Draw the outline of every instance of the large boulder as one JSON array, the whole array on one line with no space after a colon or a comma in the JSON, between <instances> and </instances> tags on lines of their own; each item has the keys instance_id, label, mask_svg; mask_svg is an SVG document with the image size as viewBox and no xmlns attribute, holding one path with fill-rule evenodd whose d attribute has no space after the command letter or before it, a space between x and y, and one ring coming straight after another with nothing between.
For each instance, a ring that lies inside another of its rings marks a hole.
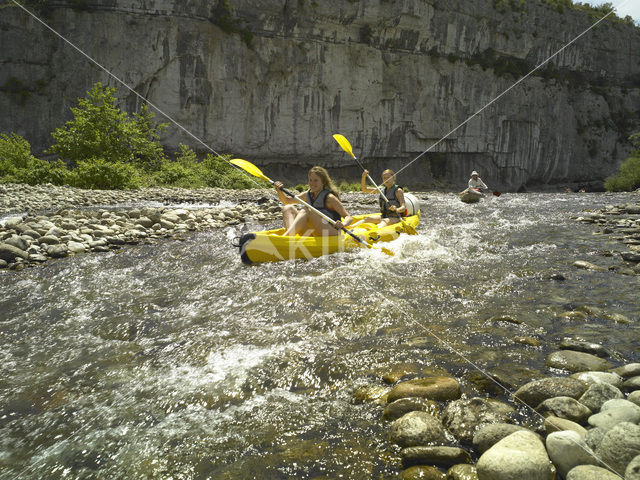
<instances>
[{"instance_id":1,"label":"large boulder","mask_svg":"<svg viewBox=\"0 0 640 480\"><path fill-rule=\"evenodd\" d=\"M561 396L567 396L576 399L580 397L587 390L587 385L583 382L576 379L564 377L551 377L530 382L519 388L515 393L518 398L525 403L535 408L537 406L546 399Z\"/></svg>"},{"instance_id":2,"label":"large boulder","mask_svg":"<svg viewBox=\"0 0 640 480\"><path fill-rule=\"evenodd\" d=\"M512 480L516 479L527 480L551 480L553 469L544 445L537 434L526 431L518 431L504 438L484 453L478 461L476 466L479 479L484 480Z\"/></svg>"},{"instance_id":3,"label":"large boulder","mask_svg":"<svg viewBox=\"0 0 640 480\"><path fill-rule=\"evenodd\" d=\"M443 422L446 428L455 436L457 440L464 444L471 444L475 433L482 425L494 423L508 423L516 412L513 407L497 400L482 398L473 398L471 399L463 399L450 402L443 412Z\"/></svg>"},{"instance_id":4,"label":"large boulder","mask_svg":"<svg viewBox=\"0 0 640 480\"><path fill-rule=\"evenodd\" d=\"M11 263L15 262L16 258L21 258L26 260L28 257L28 253L12 245L4 243L0 243L0 259L5 261Z\"/></svg>"},{"instance_id":5,"label":"large boulder","mask_svg":"<svg viewBox=\"0 0 640 480\"><path fill-rule=\"evenodd\" d=\"M550 367L567 370L572 372L593 371L605 371L611 368L610 362L594 355L587 353L568 350L554 352L547 356L546 365Z\"/></svg>"},{"instance_id":6,"label":"large boulder","mask_svg":"<svg viewBox=\"0 0 640 480\"><path fill-rule=\"evenodd\" d=\"M549 457L556 467L562 476L566 476L569 471L576 466L581 465L598 465L599 463L593 452L578 433L571 431L552 432L546 439L546 446Z\"/></svg>"},{"instance_id":7,"label":"large boulder","mask_svg":"<svg viewBox=\"0 0 640 480\"><path fill-rule=\"evenodd\" d=\"M402 447L419 446L440 445L448 443L448 438L445 430L440 420L426 412L420 411L414 411L407 414L392 423L391 430L391 441Z\"/></svg>"},{"instance_id":8,"label":"large boulder","mask_svg":"<svg viewBox=\"0 0 640 480\"><path fill-rule=\"evenodd\" d=\"M609 467L621 475L623 475L628 465L636 456L640 455L640 426L629 422L624 422L618 424L606 433L600 444L596 450L596 455Z\"/></svg>"},{"instance_id":9,"label":"large boulder","mask_svg":"<svg viewBox=\"0 0 640 480\"><path fill-rule=\"evenodd\" d=\"M434 376L432 377L422 378L405 381L398 384L389 392L388 399L389 403L401 398L414 397L420 397L438 401L454 400L460 397L461 393L459 384L457 380L451 377L443 376Z\"/></svg>"}]
</instances>

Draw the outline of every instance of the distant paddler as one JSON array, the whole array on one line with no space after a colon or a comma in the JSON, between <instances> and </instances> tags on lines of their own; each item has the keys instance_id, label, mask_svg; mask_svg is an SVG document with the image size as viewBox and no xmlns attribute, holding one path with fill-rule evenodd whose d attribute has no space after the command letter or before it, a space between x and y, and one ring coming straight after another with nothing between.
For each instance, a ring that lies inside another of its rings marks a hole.
<instances>
[{"instance_id":1,"label":"distant paddler","mask_svg":"<svg viewBox=\"0 0 640 480\"><path fill-rule=\"evenodd\" d=\"M295 205L300 203L295 199L285 194L282 190L283 184L278 181L273 183L277 191L280 200L284 205L282 211L285 230L284 236L302 235L307 236L336 236L342 228L351 224L353 220L339 199L339 194L326 169L319 166L313 166L308 173L308 180L309 190L300 194L300 198L336 222L333 226L314 211L306 207L298 210Z\"/></svg>"},{"instance_id":2,"label":"distant paddler","mask_svg":"<svg viewBox=\"0 0 640 480\"><path fill-rule=\"evenodd\" d=\"M484 190L489 190L489 189L479 176L478 172L474 170L471 174L471 177L468 182L468 189L480 190L481 192Z\"/></svg>"}]
</instances>

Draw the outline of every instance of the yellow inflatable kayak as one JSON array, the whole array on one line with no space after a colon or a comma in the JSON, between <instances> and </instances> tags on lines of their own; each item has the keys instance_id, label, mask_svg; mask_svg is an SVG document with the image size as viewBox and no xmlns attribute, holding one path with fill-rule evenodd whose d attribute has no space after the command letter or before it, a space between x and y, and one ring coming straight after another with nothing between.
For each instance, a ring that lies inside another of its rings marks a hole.
<instances>
[{"instance_id":1,"label":"yellow inflatable kayak","mask_svg":"<svg viewBox=\"0 0 640 480\"><path fill-rule=\"evenodd\" d=\"M246 233L239 239L238 244L242 261L247 264L296 259L308 259L354 248L362 248L361 244L345 233L334 236L320 236L316 237L304 236L283 236L285 228L271 230ZM378 224L368 223L362 223L349 230L365 240L370 244L391 241L397 238L404 230L403 223L398 223L378 228ZM419 222L420 213L419 210L417 214L404 218L404 222L415 230ZM370 215L354 215L354 223Z\"/></svg>"}]
</instances>

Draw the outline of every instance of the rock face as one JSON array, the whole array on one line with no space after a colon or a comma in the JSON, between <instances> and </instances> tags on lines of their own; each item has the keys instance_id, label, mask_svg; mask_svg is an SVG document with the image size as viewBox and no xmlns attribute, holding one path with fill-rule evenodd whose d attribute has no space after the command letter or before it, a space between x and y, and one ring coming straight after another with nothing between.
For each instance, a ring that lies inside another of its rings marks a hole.
<instances>
[{"instance_id":1,"label":"rock face","mask_svg":"<svg viewBox=\"0 0 640 480\"><path fill-rule=\"evenodd\" d=\"M359 178L359 169L345 162L345 154L330 137L338 131L351 140L354 150L375 174L384 167L400 169L511 86L516 81L595 22L587 12L569 9L560 12L540 1L520 2L517 7L494 7L494 0L322 1L265 0L207 1L151 0L85 0L80 9L54 3L40 12L51 26L217 151L242 155L262 166L269 165L274 178L297 178L309 166L317 163L329 167L338 178ZM412 186L466 183L470 170L477 169L493 188L512 189L547 184L603 180L629 153L631 146L626 138L637 129L637 113L640 109L640 30L629 23L605 21L424 155L403 173L399 181ZM113 86L117 83L11 3L0 18L0 43L3 47L3 67L0 72L0 131L13 131L28 138L38 155L51 144L49 133L71 117L69 109L97 81ZM201 146L172 125L162 141L173 151L181 141L197 149ZM140 99L120 85L117 95L129 112L139 107Z\"/></svg>"}]
</instances>

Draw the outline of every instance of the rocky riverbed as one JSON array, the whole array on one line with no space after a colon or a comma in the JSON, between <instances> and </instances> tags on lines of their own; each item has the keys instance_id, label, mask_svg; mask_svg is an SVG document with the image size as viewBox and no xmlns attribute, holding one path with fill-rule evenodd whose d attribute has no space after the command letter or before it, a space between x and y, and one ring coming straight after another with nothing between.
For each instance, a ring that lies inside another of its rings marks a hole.
<instances>
[{"instance_id":1,"label":"rocky riverbed","mask_svg":"<svg viewBox=\"0 0 640 480\"><path fill-rule=\"evenodd\" d=\"M20 269L52 259L91 252L103 252L164 238L179 238L191 232L219 228L244 222L249 219L258 222L265 222L279 217L281 209L272 191L259 189L249 190L228 190L213 188L190 190L174 188L155 188L127 191L86 190L48 185L35 186L9 184L0 186L0 268Z\"/></svg>"}]
</instances>

